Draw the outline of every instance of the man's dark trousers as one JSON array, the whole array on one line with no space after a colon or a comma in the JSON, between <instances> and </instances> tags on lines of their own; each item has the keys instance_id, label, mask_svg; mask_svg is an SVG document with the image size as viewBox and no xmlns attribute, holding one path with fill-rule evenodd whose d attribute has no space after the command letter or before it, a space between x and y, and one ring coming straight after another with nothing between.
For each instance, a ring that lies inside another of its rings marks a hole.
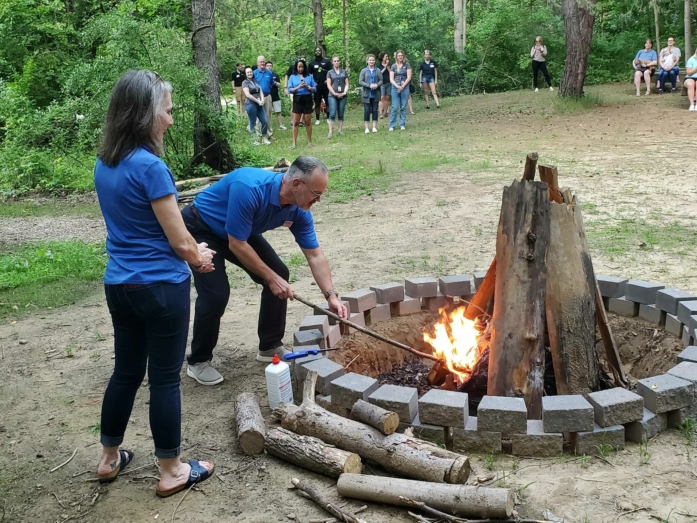
<instances>
[{"instance_id":1,"label":"man's dark trousers","mask_svg":"<svg viewBox=\"0 0 697 523\"><path fill-rule=\"evenodd\" d=\"M258 326L259 350L264 351L281 346L286 324L287 300L277 298L262 278L247 269L229 249L228 239L219 238L198 216L192 205L184 208L182 214L186 227L197 243L206 242L211 250L217 251L213 258L215 270L210 273L193 272L195 287L198 295L196 301L193 328L192 353L186 360L192 365L210 360L219 335L220 323L230 296L230 287L225 268L225 259L246 271L253 281L263 286ZM251 235L247 241L264 263L287 282L289 278L289 270L262 235Z\"/></svg>"}]
</instances>

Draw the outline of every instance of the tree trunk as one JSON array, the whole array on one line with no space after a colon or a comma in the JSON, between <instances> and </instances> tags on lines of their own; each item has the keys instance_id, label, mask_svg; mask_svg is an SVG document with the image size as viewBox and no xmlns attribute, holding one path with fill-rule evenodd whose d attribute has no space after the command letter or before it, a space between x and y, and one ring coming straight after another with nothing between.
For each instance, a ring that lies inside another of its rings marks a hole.
<instances>
[{"instance_id":1,"label":"tree trunk","mask_svg":"<svg viewBox=\"0 0 697 523\"><path fill-rule=\"evenodd\" d=\"M193 24L192 41L194 65L206 73L206 83L202 86L201 103L208 105L206 109L196 111L194 125L194 153L193 164L203 163L215 170L221 172L228 172L237 166L228 142L225 137L219 135L213 121L222 111L221 100L221 90L219 82L220 72L217 51L215 24L215 11L214 0L192 0L192 20Z\"/></svg>"},{"instance_id":2,"label":"tree trunk","mask_svg":"<svg viewBox=\"0 0 697 523\"><path fill-rule=\"evenodd\" d=\"M397 429L399 425L399 417L397 413L386 410L378 406L359 399L354 405L351 411L350 419L360 421L377 429L384 434L387 435L394 433Z\"/></svg>"},{"instance_id":3,"label":"tree trunk","mask_svg":"<svg viewBox=\"0 0 697 523\"><path fill-rule=\"evenodd\" d=\"M465 0L454 0L454 15L455 19L454 42L454 48L457 53L463 53L464 51L463 41L464 27L464 10L463 6Z\"/></svg>"},{"instance_id":4,"label":"tree trunk","mask_svg":"<svg viewBox=\"0 0 697 523\"><path fill-rule=\"evenodd\" d=\"M348 452L326 444L317 438L299 435L282 428L274 428L268 432L266 440L266 449L269 454L301 467L337 479L342 473L353 473L360 474L362 470L361 458L357 454Z\"/></svg>"},{"instance_id":5,"label":"tree trunk","mask_svg":"<svg viewBox=\"0 0 697 523\"><path fill-rule=\"evenodd\" d=\"M326 55L325 38L325 32L323 16L323 8L321 0L312 0L312 8L314 20L315 47L321 47L323 51L323 55Z\"/></svg>"},{"instance_id":6,"label":"tree trunk","mask_svg":"<svg viewBox=\"0 0 697 523\"><path fill-rule=\"evenodd\" d=\"M263 451L266 437L266 429L263 417L256 396L252 393L242 393L237 396L235 403L236 417L236 422L238 433L238 442L241 449L245 454L258 454Z\"/></svg>"},{"instance_id":7,"label":"tree trunk","mask_svg":"<svg viewBox=\"0 0 697 523\"><path fill-rule=\"evenodd\" d=\"M350 65L350 60L348 44L347 35L347 0L342 0L342 44L344 51L344 66L347 71L349 71Z\"/></svg>"},{"instance_id":8,"label":"tree trunk","mask_svg":"<svg viewBox=\"0 0 697 523\"><path fill-rule=\"evenodd\" d=\"M491 518L506 518L511 516L514 503L513 491L505 488L491 488L475 486L439 484L405 479L354 474L342 474L336 484L339 496L401 506L412 506L405 499L423 503L440 511L466 517Z\"/></svg>"},{"instance_id":9,"label":"tree trunk","mask_svg":"<svg viewBox=\"0 0 697 523\"><path fill-rule=\"evenodd\" d=\"M558 394L583 394L599 390L599 362L595 347L596 319L595 278L584 230L581 210L575 198L566 203L551 203L550 214L550 241L547 256L546 318Z\"/></svg>"},{"instance_id":10,"label":"tree trunk","mask_svg":"<svg viewBox=\"0 0 697 523\"><path fill-rule=\"evenodd\" d=\"M594 16L591 11L598 0L562 0L567 48L567 52L563 75L559 89L559 95L563 97L580 98L584 95L583 89L587 70L591 44L594 20ZM579 5L579 1L584 3Z\"/></svg>"},{"instance_id":11,"label":"tree trunk","mask_svg":"<svg viewBox=\"0 0 697 523\"><path fill-rule=\"evenodd\" d=\"M659 21L659 10L657 0L652 0L652 5L654 14L655 36L654 49L656 49L660 52L661 47L660 44Z\"/></svg>"},{"instance_id":12,"label":"tree trunk","mask_svg":"<svg viewBox=\"0 0 697 523\"><path fill-rule=\"evenodd\" d=\"M685 59L687 59L694 54L694 49L692 48L691 37L691 0L684 0L684 27L685 49Z\"/></svg>"},{"instance_id":13,"label":"tree trunk","mask_svg":"<svg viewBox=\"0 0 697 523\"><path fill-rule=\"evenodd\" d=\"M540 419L544 379L545 313L545 296L547 269L545 260L549 241L549 190L545 183L515 180L511 186L504 189L500 220L498 227L496 257L497 263L492 335L489 361L488 394L495 396L524 397L530 419Z\"/></svg>"}]
</instances>

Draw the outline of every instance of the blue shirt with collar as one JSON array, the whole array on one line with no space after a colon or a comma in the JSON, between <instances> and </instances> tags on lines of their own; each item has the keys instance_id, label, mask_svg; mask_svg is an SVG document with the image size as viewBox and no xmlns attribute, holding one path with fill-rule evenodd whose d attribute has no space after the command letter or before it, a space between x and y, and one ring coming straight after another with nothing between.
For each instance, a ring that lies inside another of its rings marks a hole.
<instances>
[{"instance_id":1,"label":"blue shirt with collar","mask_svg":"<svg viewBox=\"0 0 697 523\"><path fill-rule=\"evenodd\" d=\"M106 248L109 257L104 278L104 284L124 284L181 283L191 275L188 266L172 249L165 234L152 209L152 201L177 192L172 174L163 161L145 147L136 149L114 167L107 167L101 160L97 161L94 171L95 186L107 230Z\"/></svg>"},{"instance_id":2,"label":"blue shirt with collar","mask_svg":"<svg viewBox=\"0 0 697 523\"><path fill-rule=\"evenodd\" d=\"M311 213L291 204L280 206L280 191L283 175L262 169L250 167L245 167L233 171L199 194L194 200L194 204L201 218L211 229L214 233L222 238L229 236L241 241L247 241L250 236L261 234L269 230L284 226L289 228L299 246L304 249L314 249L319 247L315 232L313 218Z\"/></svg>"},{"instance_id":3,"label":"blue shirt with collar","mask_svg":"<svg viewBox=\"0 0 697 523\"><path fill-rule=\"evenodd\" d=\"M289 78L288 83L287 90L290 94L290 90L295 88L302 84L303 79L306 85L315 89L317 89L317 85L315 81L311 75L307 75L303 78L298 74L294 74ZM294 95L300 96L314 93L307 88L302 88L295 91Z\"/></svg>"},{"instance_id":4,"label":"blue shirt with collar","mask_svg":"<svg viewBox=\"0 0 697 523\"><path fill-rule=\"evenodd\" d=\"M650 50L641 49L637 53L634 60L639 59L645 61L657 61L658 57L656 51L652 49Z\"/></svg>"},{"instance_id":5,"label":"blue shirt with collar","mask_svg":"<svg viewBox=\"0 0 697 523\"><path fill-rule=\"evenodd\" d=\"M273 74L269 69L265 68L263 72L258 68L253 71L254 79L261 85L262 91L265 96L270 94L273 83Z\"/></svg>"}]
</instances>

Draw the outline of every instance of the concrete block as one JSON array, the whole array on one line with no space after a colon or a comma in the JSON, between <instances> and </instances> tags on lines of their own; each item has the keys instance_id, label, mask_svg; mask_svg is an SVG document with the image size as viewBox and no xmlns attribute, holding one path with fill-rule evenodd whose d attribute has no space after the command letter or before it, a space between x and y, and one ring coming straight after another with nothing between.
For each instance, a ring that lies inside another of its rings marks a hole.
<instances>
[{"instance_id":1,"label":"concrete block","mask_svg":"<svg viewBox=\"0 0 697 523\"><path fill-rule=\"evenodd\" d=\"M663 285L658 283L638 280L629 280L626 285L625 297L627 300L642 304L649 305L655 304L657 292L666 287Z\"/></svg>"},{"instance_id":2,"label":"concrete block","mask_svg":"<svg viewBox=\"0 0 697 523\"><path fill-rule=\"evenodd\" d=\"M602 297L604 309L607 310L605 311L609 310L609 302L610 298L606 297Z\"/></svg>"},{"instance_id":3,"label":"concrete block","mask_svg":"<svg viewBox=\"0 0 697 523\"><path fill-rule=\"evenodd\" d=\"M478 271L474 273L473 278L474 276L474 281L475 289L478 289L481 284L486 276L487 272L488 271Z\"/></svg>"},{"instance_id":4,"label":"concrete block","mask_svg":"<svg viewBox=\"0 0 697 523\"><path fill-rule=\"evenodd\" d=\"M404 300L405 292L404 285L394 282L371 286L370 289L374 291L376 295L377 304L388 304Z\"/></svg>"},{"instance_id":5,"label":"concrete block","mask_svg":"<svg viewBox=\"0 0 697 523\"><path fill-rule=\"evenodd\" d=\"M350 414L350 410L340 405L338 405L332 401L332 396L316 395L315 400L318 405L322 407L326 410L333 413L346 418L349 418Z\"/></svg>"},{"instance_id":6,"label":"concrete block","mask_svg":"<svg viewBox=\"0 0 697 523\"><path fill-rule=\"evenodd\" d=\"M697 300L686 300L678 303L678 309L677 316L679 321L684 325L688 326L691 324L693 315L697 314Z\"/></svg>"},{"instance_id":7,"label":"concrete block","mask_svg":"<svg viewBox=\"0 0 697 523\"><path fill-rule=\"evenodd\" d=\"M677 362L680 363L684 361L692 362L697 363L697 346L689 346L679 354L677 358Z\"/></svg>"},{"instance_id":8,"label":"concrete block","mask_svg":"<svg viewBox=\"0 0 697 523\"><path fill-rule=\"evenodd\" d=\"M676 315L666 313L666 318L665 325L664 327L665 331L681 339L684 325L679 321Z\"/></svg>"},{"instance_id":9,"label":"concrete block","mask_svg":"<svg viewBox=\"0 0 697 523\"><path fill-rule=\"evenodd\" d=\"M548 433L579 432L585 432L593 430L594 416L594 410L592 405L581 395L559 395L557 396L546 396L542 398L542 419L544 431Z\"/></svg>"},{"instance_id":10,"label":"concrete block","mask_svg":"<svg viewBox=\"0 0 697 523\"><path fill-rule=\"evenodd\" d=\"M466 454L474 453L489 454L502 453L502 436L500 432L490 432L478 430L478 421L477 417L468 417L467 422L464 429L458 428L453 428L453 451Z\"/></svg>"},{"instance_id":11,"label":"concrete block","mask_svg":"<svg viewBox=\"0 0 697 523\"><path fill-rule=\"evenodd\" d=\"M668 370L666 373L691 382L693 383L697 383L697 363L693 362L682 362Z\"/></svg>"},{"instance_id":12,"label":"concrete block","mask_svg":"<svg viewBox=\"0 0 697 523\"><path fill-rule=\"evenodd\" d=\"M650 439L667 429L667 413L656 414L644 408L644 414L642 420L630 423L625 425L625 440L637 443L641 443Z\"/></svg>"},{"instance_id":13,"label":"concrete block","mask_svg":"<svg viewBox=\"0 0 697 523\"><path fill-rule=\"evenodd\" d=\"M298 378L298 383L302 384L308 371L314 371L318 373L316 391L318 394L331 395L331 382L335 379L345 374L345 371L343 366L327 358L322 358L302 364L299 369Z\"/></svg>"},{"instance_id":14,"label":"concrete block","mask_svg":"<svg viewBox=\"0 0 697 523\"><path fill-rule=\"evenodd\" d=\"M421 300L421 304L423 309L428 310L432 312L438 312L439 308L445 307L449 300L449 298L444 295L439 291L437 291L437 295L433 297L423 298Z\"/></svg>"},{"instance_id":15,"label":"concrete block","mask_svg":"<svg viewBox=\"0 0 697 523\"><path fill-rule=\"evenodd\" d=\"M382 321L389 320L391 317L391 304L388 303L384 304L379 304L364 313L367 326L368 325L372 325Z\"/></svg>"},{"instance_id":16,"label":"concrete block","mask_svg":"<svg viewBox=\"0 0 697 523\"><path fill-rule=\"evenodd\" d=\"M680 409L667 412L667 418L668 428L672 428L679 429L684 426L688 418L697 420L697 404L688 407L684 407Z\"/></svg>"},{"instance_id":17,"label":"concrete block","mask_svg":"<svg viewBox=\"0 0 697 523\"><path fill-rule=\"evenodd\" d=\"M440 292L446 296L464 296L472 294L471 275L467 274L468 275L459 275L443 276L439 278L438 283Z\"/></svg>"},{"instance_id":18,"label":"concrete block","mask_svg":"<svg viewBox=\"0 0 697 523\"><path fill-rule=\"evenodd\" d=\"M684 301L697 300L697 297L685 291L673 288L666 288L658 291L656 297L656 306L668 314L677 315L679 302Z\"/></svg>"},{"instance_id":19,"label":"concrete block","mask_svg":"<svg viewBox=\"0 0 697 523\"><path fill-rule=\"evenodd\" d=\"M302 401L302 380L300 376L302 372L301 368L302 364L319 359L323 358L323 354L319 354L315 355L310 355L290 361L291 371L291 377L294 401L299 405ZM319 346L306 346L304 347L294 347L293 350L296 351L311 349L319 349Z\"/></svg>"},{"instance_id":20,"label":"concrete block","mask_svg":"<svg viewBox=\"0 0 697 523\"><path fill-rule=\"evenodd\" d=\"M348 320L363 327L367 326L366 325L365 320L365 314L361 312L357 313L349 313ZM351 334L358 331L354 328L349 326L342 323L340 326L342 335Z\"/></svg>"},{"instance_id":21,"label":"concrete block","mask_svg":"<svg viewBox=\"0 0 697 523\"><path fill-rule=\"evenodd\" d=\"M420 417L418 413L411 423L404 423L400 422L398 431L402 433L408 428L412 428L413 433L416 438L424 440L440 446L445 446L445 439L447 427L427 424L420 421Z\"/></svg>"},{"instance_id":22,"label":"concrete block","mask_svg":"<svg viewBox=\"0 0 697 523\"><path fill-rule=\"evenodd\" d=\"M543 430L543 422L540 420L527 420L527 433L523 434L512 434L511 438L512 442L512 454L518 456L551 457L560 456L563 452L563 437L562 433L548 433Z\"/></svg>"},{"instance_id":23,"label":"concrete block","mask_svg":"<svg viewBox=\"0 0 697 523\"><path fill-rule=\"evenodd\" d=\"M637 382L637 393L644 398L644 406L652 412L657 414L679 409L693 404L694 398L695 384L691 382L669 374L665 374L643 379Z\"/></svg>"},{"instance_id":24,"label":"concrete block","mask_svg":"<svg viewBox=\"0 0 697 523\"><path fill-rule=\"evenodd\" d=\"M596 275L601 294L601 296L609 298L616 298L623 297L625 294L627 279L609 276Z\"/></svg>"},{"instance_id":25,"label":"concrete block","mask_svg":"<svg viewBox=\"0 0 697 523\"><path fill-rule=\"evenodd\" d=\"M316 329L321 331L325 337L328 335L329 329L329 317L325 315L314 315L310 316L306 316L302 321L299 327L299 331L306 330L311 330Z\"/></svg>"},{"instance_id":26,"label":"concrete block","mask_svg":"<svg viewBox=\"0 0 697 523\"><path fill-rule=\"evenodd\" d=\"M405 296L404 300L399 302L392 303L390 304L391 310L391 316L404 316L420 312L421 310L421 302L420 298L414 298L407 296Z\"/></svg>"},{"instance_id":27,"label":"concrete block","mask_svg":"<svg viewBox=\"0 0 697 523\"><path fill-rule=\"evenodd\" d=\"M326 348L325 340L325 336L319 329L310 329L308 330L295 331L294 336L294 346L301 347L316 345L322 349Z\"/></svg>"},{"instance_id":28,"label":"concrete block","mask_svg":"<svg viewBox=\"0 0 697 523\"><path fill-rule=\"evenodd\" d=\"M687 347L692 345L694 341L694 336L689 333L691 332L689 328L689 327L684 325L683 328L681 339L684 347Z\"/></svg>"},{"instance_id":29,"label":"concrete block","mask_svg":"<svg viewBox=\"0 0 697 523\"><path fill-rule=\"evenodd\" d=\"M416 298L421 298L436 297L438 290L438 281L432 277L419 277L415 278L409 278L405 279L405 295Z\"/></svg>"},{"instance_id":30,"label":"concrete block","mask_svg":"<svg viewBox=\"0 0 697 523\"><path fill-rule=\"evenodd\" d=\"M356 313L363 312L377 306L376 292L369 289L360 289L355 291L341 295L341 298L349 303L349 308L351 313Z\"/></svg>"},{"instance_id":31,"label":"concrete block","mask_svg":"<svg viewBox=\"0 0 697 523\"><path fill-rule=\"evenodd\" d=\"M329 329L326 340L327 340L327 348L333 348L340 342L342 334L341 333L341 325L333 325L328 327Z\"/></svg>"},{"instance_id":32,"label":"concrete block","mask_svg":"<svg viewBox=\"0 0 697 523\"><path fill-rule=\"evenodd\" d=\"M399 416L401 422L410 423L414 420L418 412L418 396L416 388L391 385L383 385L368 397L368 401L390 411L396 412Z\"/></svg>"},{"instance_id":33,"label":"concrete block","mask_svg":"<svg viewBox=\"0 0 697 523\"><path fill-rule=\"evenodd\" d=\"M629 317L637 317L639 312L639 304L633 301L629 301L623 297L617 298L609 298L608 307L608 311L622 316Z\"/></svg>"},{"instance_id":34,"label":"concrete block","mask_svg":"<svg viewBox=\"0 0 697 523\"><path fill-rule=\"evenodd\" d=\"M648 305L640 304L639 309L639 318L652 324L658 326L664 326L666 319L666 313L662 310L658 308L654 305Z\"/></svg>"},{"instance_id":35,"label":"concrete block","mask_svg":"<svg viewBox=\"0 0 697 523\"><path fill-rule=\"evenodd\" d=\"M425 423L442 426L464 428L468 417L469 408L468 405L468 396L466 393L436 389L431 389L418 400L419 417Z\"/></svg>"},{"instance_id":36,"label":"concrete block","mask_svg":"<svg viewBox=\"0 0 697 523\"><path fill-rule=\"evenodd\" d=\"M571 433L570 443L576 455L589 455L600 454L600 450L607 445L617 452L625 448L625 427L621 425L602 427L596 424L593 431Z\"/></svg>"},{"instance_id":37,"label":"concrete block","mask_svg":"<svg viewBox=\"0 0 697 523\"><path fill-rule=\"evenodd\" d=\"M323 302L318 304L314 307L314 315L326 315L326 313L330 308L327 302ZM329 325L335 325L340 323L332 317L328 317ZM341 303L349 309L349 302L342 300Z\"/></svg>"},{"instance_id":38,"label":"concrete block","mask_svg":"<svg viewBox=\"0 0 697 523\"><path fill-rule=\"evenodd\" d=\"M355 373L349 373L339 377L332 381L331 392L333 402L350 410L359 399L367 401L369 396L380 387L377 380L368 376Z\"/></svg>"},{"instance_id":39,"label":"concrete block","mask_svg":"<svg viewBox=\"0 0 697 523\"><path fill-rule=\"evenodd\" d=\"M483 397L479 405L477 414L478 426L478 430L489 432L498 432L503 434L524 433L527 431L527 410L523 398L504 397L492 396L486 396Z\"/></svg>"},{"instance_id":40,"label":"concrete block","mask_svg":"<svg viewBox=\"0 0 697 523\"><path fill-rule=\"evenodd\" d=\"M620 387L587 394L588 400L593 407L595 423L602 428L625 424L631 422L641 420L643 416L644 402L644 398L639 395Z\"/></svg>"}]
</instances>

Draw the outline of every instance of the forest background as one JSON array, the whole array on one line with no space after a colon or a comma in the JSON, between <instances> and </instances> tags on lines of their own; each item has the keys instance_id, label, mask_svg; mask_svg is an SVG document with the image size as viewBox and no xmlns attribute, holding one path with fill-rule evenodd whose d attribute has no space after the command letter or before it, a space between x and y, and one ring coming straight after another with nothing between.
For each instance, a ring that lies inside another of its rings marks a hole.
<instances>
[{"instance_id":1,"label":"forest background","mask_svg":"<svg viewBox=\"0 0 697 523\"><path fill-rule=\"evenodd\" d=\"M207 80L204 72L194 66L192 44L192 5L190 0L0 0L0 199L36 191L62 193L93 190L92 170L110 93L117 78L128 68L152 69L174 85L175 125L166 135L166 161L177 179L209 175L213 170L194 154L195 115L212 111L202 89ZM562 8L560 0L468 0L466 6L466 45L463 53L454 52L453 39L455 24L452 0L322 0L327 54L338 54L348 66L353 86L368 54L403 49L414 66L421 61L424 48L430 50L439 67L439 92L447 96L531 88L529 52L536 35L542 35L549 50L549 70L557 83L562 75L566 50ZM218 0L214 6L222 95L230 100L230 77L237 61L252 65L260 53L273 62L280 76L300 54L311 58L315 40L311 0ZM655 35L654 17L657 7L662 37L675 36L677 46L684 49L684 0L624 0L600 0L593 8L595 20L586 84L630 81L632 59L645 40ZM209 114L217 134L227 139L238 165L267 165L275 161L264 148L252 148L242 120L236 119L234 107L230 106L220 114ZM360 103L359 95L351 103Z\"/></svg>"}]
</instances>

